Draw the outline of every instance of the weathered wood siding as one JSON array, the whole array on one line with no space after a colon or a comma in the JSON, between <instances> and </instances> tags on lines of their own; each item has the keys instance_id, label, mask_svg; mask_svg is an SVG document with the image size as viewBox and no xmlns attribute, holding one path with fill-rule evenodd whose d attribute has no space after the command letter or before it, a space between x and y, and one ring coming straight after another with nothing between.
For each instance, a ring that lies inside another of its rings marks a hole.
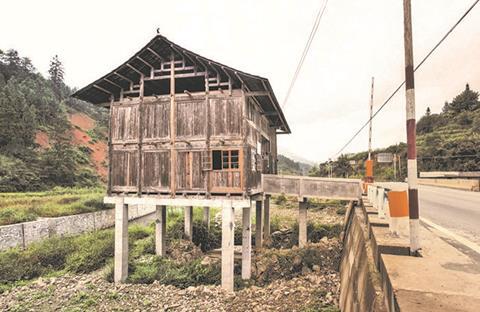
<instances>
[{"instance_id":1,"label":"weathered wood siding","mask_svg":"<svg viewBox=\"0 0 480 312\"><path fill-rule=\"evenodd\" d=\"M208 191L215 193L243 193L249 190L261 190L261 173L276 173L276 130L270 127L267 117L261 114L258 107L238 89L233 94L216 92L210 93L207 101L205 94L199 93L192 95L181 94L175 95L175 142L172 148L170 117L170 96L145 97L141 104L139 98L126 99L121 102L115 102L112 107L111 133L112 137L111 170L111 187L113 192L138 192L139 186L142 193L169 193L173 180L176 193L204 193ZM239 150L238 168L212 170L212 150ZM174 177L172 177L172 166L174 166Z\"/></svg>"}]
</instances>

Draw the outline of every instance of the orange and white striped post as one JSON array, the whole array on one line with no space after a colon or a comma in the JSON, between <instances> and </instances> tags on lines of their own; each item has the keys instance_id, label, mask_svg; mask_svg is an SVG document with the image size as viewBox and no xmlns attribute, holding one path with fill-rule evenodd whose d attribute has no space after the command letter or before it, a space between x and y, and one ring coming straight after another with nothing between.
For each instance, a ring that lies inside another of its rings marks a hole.
<instances>
[{"instance_id":1,"label":"orange and white striped post","mask_svg":"<svg viewBox=\"0 0 480 312\"><path fill-rule=\"evenodd\" d=\"M413 48L412 35L412 29L411 0L404 0L404 40L405 58L406 112L407 144L407 156L408 160L407 164L408 172L408 193L410 236L410 253L413 255L417 254L420 248L419 229L419 212L418 193L417 170L416 139L415 95L414 80Z\"/></svg>"},{"instance_id":2,"label":"orange and white striped post","mask_svg":"<svg viewBox=\"0 0 480 312\"><path fill-rule=\"evenodd\" d=\"M389 191L387 194L388 199L389 213L389 228L391 233L395 235L402 236L408 236L409 224L408 197L406 191Z\"/></svg>"}]
</instances>

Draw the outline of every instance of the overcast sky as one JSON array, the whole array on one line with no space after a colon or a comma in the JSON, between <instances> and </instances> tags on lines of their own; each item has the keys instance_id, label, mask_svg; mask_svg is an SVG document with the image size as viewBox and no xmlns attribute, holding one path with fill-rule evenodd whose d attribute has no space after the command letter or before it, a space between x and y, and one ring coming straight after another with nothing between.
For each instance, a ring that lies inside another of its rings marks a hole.
<instances>
[{"instance_id":1,"label":"overcast sky","mask_svg":"<svg viewBox=\"0 0 480 312\"><path fill-rule=\"evenodd\" d=\"M57 53L65 66L67 83L71 86L82 87L117 67L141 48L155 35L157 27L169 39L197 53L243 71L268 77L279 100L282 103L316 15L324 0L283 1L279 0L205 1L103 1L56 1L50 0L34 1L16 0L1 3L2 17L0 21L0 49L16 48L23 56L29 56L39 71L46 75L50 58ZM367 119L371 77L375 75L375 106L379 106L404 78L403 23L403 0L330 0L316 36L285 110L285 114L293 134L279 136L279 152L317 162L331 158ZM480 90L480 6L473 11L416 75L417 118L421 117L428 106L435 112L439 112L444 103L463 90L468 81L474 90ZM414 57L417 63L474 1L472 0L413 0ZM403 89L374 121L373 147L382 147L405 140L405 99ZM367 131L364 131L345 151L350 152L365 150L367 146Z\"/></svg>"}]
</instances>

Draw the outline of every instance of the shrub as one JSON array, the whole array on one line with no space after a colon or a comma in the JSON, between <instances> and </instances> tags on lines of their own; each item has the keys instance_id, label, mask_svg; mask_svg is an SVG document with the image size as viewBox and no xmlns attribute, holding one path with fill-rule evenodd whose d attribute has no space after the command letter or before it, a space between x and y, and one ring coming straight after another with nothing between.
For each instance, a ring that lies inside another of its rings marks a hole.
<instances>
[{"instance_id":1,"label":"shrub","mask_svg":"<svg viewBox=\"0 0 480 312\"><path fill-rule=\"evenodd\" d=\"M114 251L114 234L113 230L106 230L104 231L94 232L79 236L74 238L73 243L76 247L74 252L69 255L66 260L66 269L71 272L86 273L98 269L104 265L109 257L113 257Z\"/></svg>"},{"instance_id":2,"label":"shrub","mask_svg":"<svg viewBox=\"0 0 480 312\"><path fill-rule=\"evenodd\" d=\"M151 283L157 279L161 284L172 285L181 288L186 288L190 286L195 286L203 284L215 284L219 282L220 278L220 269L218 265L202 265L200 259L194 260L190 262L179 264L169 259L156 256L151 256L140 259L129 264L130 270L129 276L127 281L131 283Z\"/></svg>"},{"instance_id":3,"label":"shrub","mask_svg":"<svg viewBox=\"0 0 480 312\"><path fill-rule=\"evenodd\" d=\"M274 196L274 203L277 205L282 205L286 203L287 202L287 198L286 198L285 194L281 194L277 196Z\"/></svg>"}]
</instances>

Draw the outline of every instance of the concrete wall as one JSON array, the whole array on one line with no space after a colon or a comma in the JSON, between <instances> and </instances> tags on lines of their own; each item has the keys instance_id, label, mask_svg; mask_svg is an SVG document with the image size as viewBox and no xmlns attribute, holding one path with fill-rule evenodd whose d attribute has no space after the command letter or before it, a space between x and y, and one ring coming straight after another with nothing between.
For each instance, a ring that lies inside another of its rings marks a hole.
<instances>
[{"instance_id":1,"label":"concrete wall","mask_svg":"<svg viewBox=\"0 0 480 312\"><path fill-rule=\"evenodd\" d=\"M262 183L263 191L267 194L283 194L291 196L306 197L331 199L348 200L358 200L361 196L361 180L357 179L339 179L298 176L276 175L262 174Z\"/></svg>"},{"instance_id":2,"label":"concrete wall","mask_svg":"<svg viewBox=\"0 0 480 312\"><path fill-rule=\"evenodd\" d=\"M459 189L473 191L480 191L480 179L444 179L434 178L424 179L420 178L417 183L424 185L428 185L446 187Z\"/></svg>"},{"instance_id":3,"label":"concrete wall","mask_svg":"<svg viewBox=\"0 0 480 312\"><path fill-rule=\"evenodd\" d=\"M114 209L110 209L101 211L54 218L45 218L40 220L9 225L0 226L0 250L4 250L13 247L23 247L27 246L33 242L57 235L73 235L96 230L103 229L114 226L115 220L115 214ZM133 220L155 212L155 206L143 206L129 205L129 220Z\"/></svg>"},{"instance_id":4,"label":"concrete wall","mask_svg":"<svg viewBox=\"0 0 480 312\"><path fill-rule=\"evenodd\" d=\"M340 267L341 288L340 289L340 307L342 312L357 311L386 311L384 304L383 295L379 281L379 275L375 270L371 253L368 249L368 236L365 213L361 207L352 207L348 212L346 222L344 237L344 245Z\"/></svg>"}]
</instances>

